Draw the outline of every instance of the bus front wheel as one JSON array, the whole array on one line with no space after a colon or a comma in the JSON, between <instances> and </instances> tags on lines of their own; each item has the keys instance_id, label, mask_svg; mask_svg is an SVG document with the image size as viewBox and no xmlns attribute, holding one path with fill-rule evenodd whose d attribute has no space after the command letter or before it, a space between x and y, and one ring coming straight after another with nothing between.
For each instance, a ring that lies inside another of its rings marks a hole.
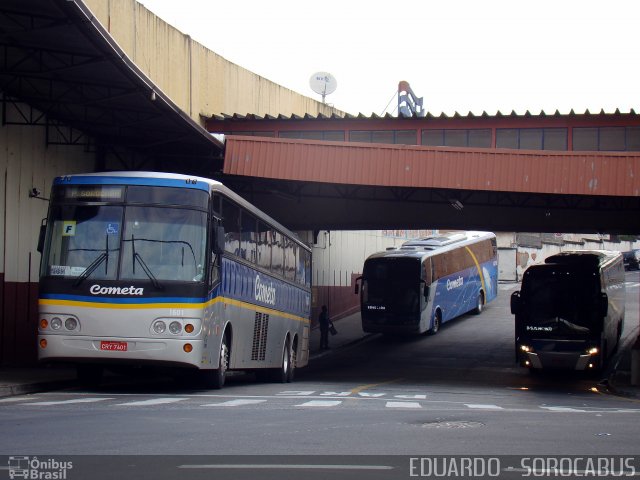
<instances>
[{"instance_id":1,"label":"bus front wheel","mask_svg":"<svg viewBox=\"0 0 640 480\"><path fill-rule=\"evenodd\" d=\"M435 335L439 330L441 326L441 315L440 311L436 311L434 315L432 325L428 332L431 335Z\"/></svg>"},{"instance_id":2,"label":"bus front wheel","mask_svg":"<svg viewBox=\"0 0 640 480\"><path fill-rule=\"evenodd\" d=\"M206 388L221 389L225 383L226 375L229 365L229 360L230 354L227 335L225 335L222 340L219 353L219 368L212 370L206 370L202 372L203 382Z\"/></svg>"}]
</instances>

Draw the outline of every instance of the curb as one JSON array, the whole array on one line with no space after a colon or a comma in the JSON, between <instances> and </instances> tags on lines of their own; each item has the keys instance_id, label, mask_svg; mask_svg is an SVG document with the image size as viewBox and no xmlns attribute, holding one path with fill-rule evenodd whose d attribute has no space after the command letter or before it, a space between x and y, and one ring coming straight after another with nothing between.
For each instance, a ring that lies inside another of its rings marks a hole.
<instances>
[{"instance_id":1,"label":"curb","mask_svg":"<svg viewBox=\"0 0 640 480\"><path fill-rule=\"evenodd\" d=\"M336 351L345 349L354 346L367 340L376 335L378 335L374 333L370 333L358 338L347 342L336 347L332 349L321 351L314 354L310 354L309 360L313 360L322 358L330 355Z\"/></svg>"},{"instance_id":2,"label":"curb","mask_svg":"<svg viewBox=\"0 0 640 480\"><path fill-rule=\"evenodd\" d=\"M29 394L62 389L74 386L78 383L74 380L69 379L67 380L57 380L28 384L8 385L0 386L0 398Z\"/></svg>"}]
</instances>

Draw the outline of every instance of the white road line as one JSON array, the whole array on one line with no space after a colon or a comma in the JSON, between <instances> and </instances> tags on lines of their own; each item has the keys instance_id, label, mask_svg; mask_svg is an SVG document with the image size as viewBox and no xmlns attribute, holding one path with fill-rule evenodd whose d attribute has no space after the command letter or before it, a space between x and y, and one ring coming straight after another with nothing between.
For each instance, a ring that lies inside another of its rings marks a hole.
<instances>
[{"instance_id":1,"label":"white road line","mask_svg":"<svg viewBox=\"0 0 640 480\"><path fill-rule=\"evenodd\" d=\"M422 408L419 402L400 402L388 401L385 406L388 408L398 408L417 409Z\"/></svg>"},{"instance_id":2,"label":"white road line","mask_svg":"<svg viewBox=\"0 0 640 480\"><path fill-rule=\"evenodd\" d=\"M475 409L497 410L504 410L504 408L497 405L491 404L465 404L468 408Z\"/></svg>"},{"instance_id":3,"label":"white road line","mask_svg":"<svg viewBox=\"0 0 640 480\"><path fill-rule=\"evenodd\" d=\"M588 411L587 410L571 408L569 407L564 407L548 406L550 407L545 406L541 406L540 408L555 412L580 412L584 413Z\"/></svg>"},{"instance_id":4,"label":"white road line","mask_svg":"<svg viewBox=\"0 0 640 480\"><path fill-rule=\"evenodd\" d=\"M266 402L268 400L260 399L234 399L236 400L231 400L224 402L218 403L204 404L200 406L205 407L215 407L219 406L226 407L231 407L247 405L254 405Z\"/></svg>"},{"instance_id":5,"label":"white road line","mask_svg":"<svg viewBox=\"0 0 640 480\"><path fill-rule=\"evenodd\" d=\"M312 395L316 392L314 391L283 391L275 394L278 396L308 396Z\"/></svg>"},{"instance_id":6,"label":"white road line","mask_svg":"<svg viewBox=\"0 0 640 480\"><path fill-rule=\"evenodd\" d=\"M186 397L177 398L173 397L168 398L161 398L153 399L138 401L128 402L117 404L119 406L149 406L166 404L175 403L181 401L186 400Z\"/></svg>"},{"instance_id":7,"label":"white road line","mask_svg":"<svg viewBox=\"0 0 640 480\"><path fill-rule=\"evenodd\" d=\"M93 398L81 398L66 400L52 401L48 401L32 402L26 403L23 405L32 405L45 406L60 405L98 402L107 400L111 400L114 398L100 397Z\"/></svg>"},{"instance_id":8,"label":"white road line","mask_svg":"<svg viewBox=\"0 0 640 480\"><path fill-rule=\"evenodd\" d=\"M341 401L319 400L312 400L314 401L310 401L300 404L299 404L295 406L304 407L333 407L341 404L343 402Z\"/></svg>"}]
</instances>

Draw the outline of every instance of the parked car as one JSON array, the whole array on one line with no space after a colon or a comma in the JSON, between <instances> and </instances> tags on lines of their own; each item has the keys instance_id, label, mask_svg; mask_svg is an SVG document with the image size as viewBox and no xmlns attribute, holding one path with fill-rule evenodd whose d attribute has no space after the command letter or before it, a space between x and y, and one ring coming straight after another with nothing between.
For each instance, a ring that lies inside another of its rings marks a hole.
<instances>
[{"instance_id":1,"label":"parked car","mask_svg":"<svg viewBox=\"0 0 640 480\"><path fill-rule=\"evenodd\" d=\"M635 249L627 252L623 252L623 256L624 268L626 270L640 270L640 249Z\"/></svg>"}]
</instances>

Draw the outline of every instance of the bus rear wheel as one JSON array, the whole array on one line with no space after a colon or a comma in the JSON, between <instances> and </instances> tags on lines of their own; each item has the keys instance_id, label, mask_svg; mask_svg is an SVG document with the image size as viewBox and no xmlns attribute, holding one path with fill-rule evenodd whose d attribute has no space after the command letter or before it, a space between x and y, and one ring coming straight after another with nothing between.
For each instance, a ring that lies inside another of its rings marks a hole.
<instances>
[{"instance_id":1,"label":"bus rear wheel","mask_svg":"<svg viewBox=\"0 0 640 480\"><path fill-rule=\"evenodd\" d=\"M286 382L289 383L293 382L295 376L295 372L297 359L297 352L295 347L290 348L290 354L289 369Z\"/></svg>"},{"instance_id":2,"label":"bus rear wheel","mask_svg":"<svg viewBox=\"0 0 640 480\"><path fill-rule=\"evenodd\" d=\"M479 315L482 313L484 304L484 296L482 292L481 291L478 295L475 309L473 310L474 314Z\"/></svg>"},{"instance_id":3,"label":"bus rear wheel","mask_svg":"<svg viewBox=\"0 0 640 480\"><path fill-rule=\"evenodd\" d=\"M292 381L294 373L293 372L295 360L295 354L293 352L289 338L287 338L284 345L281 366L278 368L269 369L264 376L270 381L276 383L287 383Z\"/></svg>"}]
</instances>

